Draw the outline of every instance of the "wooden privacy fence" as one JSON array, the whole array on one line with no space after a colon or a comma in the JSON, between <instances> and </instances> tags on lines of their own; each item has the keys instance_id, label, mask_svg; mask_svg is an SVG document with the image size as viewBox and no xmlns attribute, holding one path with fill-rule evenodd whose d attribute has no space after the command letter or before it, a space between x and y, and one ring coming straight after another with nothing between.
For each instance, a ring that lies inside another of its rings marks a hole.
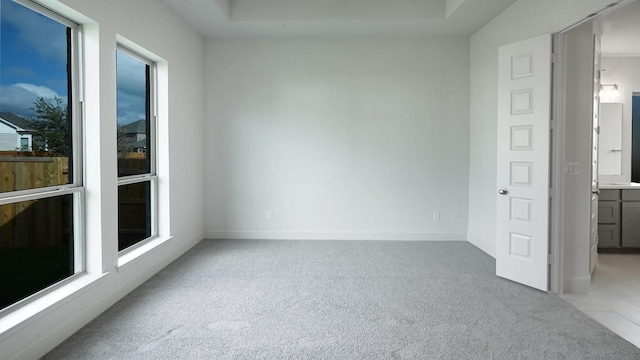
<instances>
[{"instance_id":1,"label":"wooden privacy fence","mask_svg":"<svg viewBox=\"0 0 640 360\"><path fill-rule=\"evenodd\" d=\"M118 158L118 176L127 176L141 174L150 172L148 160L144 157L145 154L139 154L143 156L134 156L122 157Z\"/></svg>"},{"instance_id":2,"label":"wooden privacy fence","mask_svg":"<svg viewBox=\"0 0 640 360\"><path fill-rule=\"evenodd\" d=\"M150 208L151 204L150 195L150 183L147 181L118 187L118 249L121 250L151 236L151 217ZM118 158L118 176L126 176L144 174L150 172L150 164L144 153L131 153L124 157Z\"/></svg>"},{"instance_id":3,"label":"wooden privacy fence","mask_svg":"<svg viewBox=\"0 0 640 360\"><path fill-rule=\"evenodd\" d=\"M0 248L37 247L50 247L68 244L71 238L73 217L72 210L72 196L68 195L38 200L20 202L0 206ZM39 157L32 153L0 152L0 193L62 185L71 183L68 157ZM119 191L119 207L120 235L125 243L138 241L150 235L150 204L148 182L122 187ZM132 156L118 158L118 170L120 176L147 173L149 164L145 154L132 154Z\"/></svg>"},{"instance_id":4,"label":"wooden privacy fence","mask_svg":"<svg viewBox=\"0 0 640 360\"><path fill-rule=\"evenodd\" d=\"M40 247L59 246L68 242L71 229L70 222L72 218L71 195L38 200L27 201L0 206L0 247ZM0 192L7 192L66 184L70 183L69 174L68 157L30 157L0 156Z\"/></svg>"},{"instance_id":5,"label":"wooden privacy fence","mask_svg":"<svg viewBox=\"0 0 640 360\"><path fill-rule=\"evenodd\" d=\"M69 174L68 157L12 157L0 156L0 192L5 192L38 188L66 184L70 183Z\"/></svg>"}]
</instances>

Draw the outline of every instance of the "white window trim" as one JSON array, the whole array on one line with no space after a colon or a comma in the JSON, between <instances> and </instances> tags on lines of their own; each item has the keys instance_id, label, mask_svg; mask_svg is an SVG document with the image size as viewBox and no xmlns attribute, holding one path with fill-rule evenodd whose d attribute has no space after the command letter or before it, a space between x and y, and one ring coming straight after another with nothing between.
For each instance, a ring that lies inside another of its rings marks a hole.
<instances>
[{"instance_id":1,"label":"white window trim","mask_svg":"<svg viewBox=\"0 0 640 360\"><path fill-rule=\"evenodd\" d=\"M72 145L72 154L73 178L70 184L59 185L15 191L0 193L0 205L8 205L28 201L39 200L69 195L73 195L73 208L74 274L67 277L43 289L0 310L0 315L4 316L35 302L39 299L54 292L58 291L86 274L86 265L85 210L84 165L83 149L84 145L84 133L82 125L84 116L82 107L83 87L81 50L82 26L76 22L30 0L13 0L18 4L57 22L71 29L70 45L71 49L71 68L70 85L72 101L70 117L72 133L71 137Z\"/></svg>"}]
</instances>

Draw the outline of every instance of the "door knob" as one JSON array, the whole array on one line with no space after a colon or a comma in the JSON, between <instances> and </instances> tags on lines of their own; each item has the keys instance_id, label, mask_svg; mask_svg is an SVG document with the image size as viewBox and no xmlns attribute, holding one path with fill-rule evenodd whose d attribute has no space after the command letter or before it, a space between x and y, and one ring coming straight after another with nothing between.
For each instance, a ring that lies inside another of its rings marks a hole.
<instances>
[{"instance_id":1,"label":"door knob","mask_svg":"<svg viewBox=\"0 0 640 360\"><path fill-rule=\"evenodd\" d=\"M501 195L507 195L508 193L509 192L505 189L499 189L498 193Z\"/></svg>"}]
</instances>

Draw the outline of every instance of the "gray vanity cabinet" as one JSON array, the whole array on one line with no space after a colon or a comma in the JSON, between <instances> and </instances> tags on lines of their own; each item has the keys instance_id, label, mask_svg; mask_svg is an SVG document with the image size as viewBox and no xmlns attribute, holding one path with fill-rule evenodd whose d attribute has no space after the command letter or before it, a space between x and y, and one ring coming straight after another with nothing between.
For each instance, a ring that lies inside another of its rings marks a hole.
<instances>
[{"instance_id":1,"label":"gray vanity cabinet","mask_svg":"<svg viewBox=\"0 0 640 360\"><path fill-rule=\"evenodd\" d=\"M598 206L598 248L605 249L640 249L640 189L625 189L621 190L611 189L601 190Z\"/></svg>"},{"instance_id":2,"label":"gray vanity cabinet","mask_svg":"<svg viewBox=\"0 0 640 360\"><path fill-rule=\"evenodd\" d=\"M598 248L620 248L620 224L598 224Z\"/></svg>"},{"instance_id":3,"label":"gray vanity cabinet","mask_svg":"<svg viewBox=\"0 0 640 360\"><path fill-rule=\"evenodd\" d=\"M608 201L600 200L598 204L598 214L599 224L620 224L620 201Z\"/></svg>"},{"instance_id":4,"label":"gray vanity cabinet","mask_svg":"<svg viewBox=\"0 0 640 360\"><path fill-rule=\"evenodd\" d=\"M621 246L624 248L640 248L640 190L622 190L622 241Z\"/></svg>"},{"instance_id":5,"label":"gray vanity cabinet","mask_svg":"<svg viewBox=\"0 0 640 360\"><path fill-rule=\"evenodd\" d=\"M621 224L620 211L621 207L620 198L620 190L601 190L598 205L598 248L621 248Z\"/></svg>"},{"instance_id":6,"label":"gray vanity cabinet","mask_svg":"<svg viewBox=\"0 0 640 360\"><path fill-rule=\"evenodd\" d=\"M622 248L640 248L640 201L622 202L623 223L622 230Z\"/></svg>"}]
</instances>

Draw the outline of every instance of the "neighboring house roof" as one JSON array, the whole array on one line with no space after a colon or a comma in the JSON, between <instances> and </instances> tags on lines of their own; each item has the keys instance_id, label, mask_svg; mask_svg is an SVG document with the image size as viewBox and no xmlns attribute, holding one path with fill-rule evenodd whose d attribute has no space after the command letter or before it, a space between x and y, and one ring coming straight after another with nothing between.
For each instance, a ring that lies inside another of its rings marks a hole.
<instances>
[{"instance_id":1,"label":"neighboring house roof","mask_svg":"<svg viewBox=\"0 0 640 360\"><path fill-rule=\"evenodd\" d=\"M141 119L139 120L131 123L124 126L123 129L126 135L127 134L146 134L146 119Z\"/></svg>"},{"instance_id":2,"label":"neighboring house roof","mask_svg":"<svg viewBox=\"0 0 640 360\"><path fill-rule=\"evenodd\" d=\"M138 148L146 149L147 145L147 140L145 139L144 139L131 143L131 147L132 145L134 149L140 149Z\"/></svg>"},{"instance_id":3,"label":"neighboring house roof","mask_svg":"<svg viewBox=\"0 0 640 360\"><path fill-rule=\"evenodd\" d=\"M18 116L12 113L6 112L0 112L0 119L4 120L4 122L14 126L19 131L28 131L33 130L33 124L28 120Z\"/></svg>"}]
</instances>

